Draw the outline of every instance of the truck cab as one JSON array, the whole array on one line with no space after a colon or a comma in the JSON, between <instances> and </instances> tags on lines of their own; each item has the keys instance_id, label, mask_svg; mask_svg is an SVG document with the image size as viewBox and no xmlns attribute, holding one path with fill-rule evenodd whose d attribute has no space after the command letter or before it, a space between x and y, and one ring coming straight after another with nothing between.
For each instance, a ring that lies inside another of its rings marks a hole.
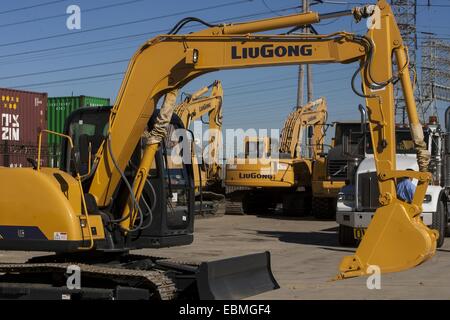
<instances>
[{"instance_id":1,"label":"truck cab","mask_svg":"<svg viewBox=\"0 0 450 320\"><path fill-rule=\"evenodd\" d=\"M345 178L346 184L339 192L336 209L336 221L339 225L339 241L341 245L355 246L362 238L374 215L376 210L379 206L379 189L372 144L368 130L356 134L356 140L352 133L344 137L342 156L343 161L342 165L341 178ZM424 126L424 138L431 156L429 170L432 174L432 181L428 187L422 208L421 220L428 226L439 231L438 247L443 245L448 226L448 217L447 208L448 196L446 186L442 178L443 174L442 159L444 133L436 120ZM396 161L398 170L411 170L418 171L416 152L408 127L398 126L396 130ZM413 184L417 184L417 180L412 180Z\"/></svg>"},{"instance_id":2,"label":"truck cab","mask_svg":"<svg viewBox=\"0 0 450 320\"><path fill-rule=\"evenodd\" d=\"M340 189L345 185L345 181L347 177L347 159L342 157L342 144L343 136L347 135L351 132L358 132L361 126L361 122L357 120L343 121L333 122L334 132L330 147L326 155L320 157L313 163L312 178L312 212L317 219L329 219L334 220L336 212L336 202Z\"/></svg>"}]
</instances>

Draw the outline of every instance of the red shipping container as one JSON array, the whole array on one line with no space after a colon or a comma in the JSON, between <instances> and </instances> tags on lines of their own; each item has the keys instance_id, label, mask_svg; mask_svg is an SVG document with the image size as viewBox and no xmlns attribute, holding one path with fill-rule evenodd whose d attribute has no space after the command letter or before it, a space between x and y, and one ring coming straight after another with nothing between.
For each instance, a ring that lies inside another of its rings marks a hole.
<instances>
[{"instance_id":1,"label":"red shipping container","mask_svg":"<svg viewBox=\"0 0 450 320\"><path fill-rule=\"evenodd\" d=\"M47 109L47 94L0 88L0 166L15 167L30 167L31 165L27 158L37 159L38 136L39 132L47 127L46 115ZM45 134L42 141L44 159L47 152L47 138Z\"/></svg>"}]
</instances>

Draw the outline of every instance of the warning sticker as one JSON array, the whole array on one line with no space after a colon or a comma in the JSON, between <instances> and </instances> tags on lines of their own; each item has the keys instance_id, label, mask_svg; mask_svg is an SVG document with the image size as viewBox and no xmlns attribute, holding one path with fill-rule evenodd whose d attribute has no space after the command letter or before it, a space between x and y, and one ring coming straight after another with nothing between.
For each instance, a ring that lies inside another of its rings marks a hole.
<instances>
[{"instance_id":1,"label":"warning sticker","mask_svg":"<svg viewBox=\"0 0 450 320\"><path fill-rule=\"evenodd\" d=\"M61 241L66 241L67 239L67 233L63 232L54 232L54 240Z\"/></svg>"}]
</instances>

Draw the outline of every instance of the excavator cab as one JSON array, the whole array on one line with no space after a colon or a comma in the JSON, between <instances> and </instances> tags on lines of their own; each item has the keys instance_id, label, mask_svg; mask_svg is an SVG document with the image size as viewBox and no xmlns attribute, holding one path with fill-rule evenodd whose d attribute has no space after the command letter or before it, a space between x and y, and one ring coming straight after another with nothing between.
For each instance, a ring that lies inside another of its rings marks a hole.
<instances>
[{"instance_id":1,"label":"excavator cab","mask_svg":"<svg viewBox=\"0 0 450 320\"><path fill-rule=\"evenodd\" d=\"M161 147L156 154L154 163L144 187L140 204L146 215L152 214L152 219L150 227L143 230L130 246L135 247L151 247L156 248L190 244L193 240L193 206L192 165L188 163L180 163L173 159L173 150L176 145L176 141L171 141L170 133L163 142ZM111 107L89 107L76 110L67 119L65 125L65 134L71 137L73 141L73 150L69 146L66 140L62 145L61 170L74 174L78 170L82 178L83 185L88 185L95 155L107 138L108 126ZM142 138L136 147L133 155L124 173L130 183L136 174L136 170L143 155L144 142ZM121 198L128 196L125 183L121 183L114 196L118 200L113 203L123 203L127 201ZM168 129L169 133L175 129L184 128L178 116L174 114ZM122 207L118 206L110 211L114 214L120 214ZM159 112L155 112L149 123L150 128L153 124ZM143 223L150 224L150 215Z\"/></svg>"},{"instance_id":2,"label":"excavator cab","mask_svg":"<svg viewBox=\"0 0 450 320\"><path fill-rule=\"evenodd\" d=\"M244 141L245 159L253 159L266 158L270 157L271 153L271 138L266 136L262 137L251 137L245 136Z\"/></svg>"}]
</instances>

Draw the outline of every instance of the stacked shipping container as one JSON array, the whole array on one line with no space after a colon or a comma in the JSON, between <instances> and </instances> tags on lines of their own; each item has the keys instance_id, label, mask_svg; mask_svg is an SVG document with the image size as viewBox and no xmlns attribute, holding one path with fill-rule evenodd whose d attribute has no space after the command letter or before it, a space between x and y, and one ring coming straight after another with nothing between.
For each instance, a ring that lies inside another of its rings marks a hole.
<instances>
[{"instance_id":1,"label":"stacked shipping container","mask_svg":"<svg viewBox=\"0 0 450 320\"><path fill-rule=\"evenodd\" d=\"M81 107L91 107L110 106L110 99L105 98L82 96L72 96L70 97L52 97L48 98L48 114L47 118L48 124L48 129L55 132L63 133L65 122L70 113ZM57 136L53 135L49 135L48 140L49 145L59 145L61 142L61 138Z\"/></svg>"},{"instance_id":2,"label":"stacked shipping container","mask_svg":"<svg viewBox=\"0 0 450 320\"><path fill-rule=\"evenodd\" d=\"M110 99L86 96L66 97L56 97L48 98L46 93L40 93L9 89L0 88L0 116L1 120L0 159L0 166L13 167L30 167L31 163L28 159L37 160L38 150L38 136L40 131L47 128L50 130L62 133L64 129L65 122L70 113L81 107L110 106ZM42 141L42 147L41 152L42 154L41 165L47 165L50 158L50 166L57 166L60 153L60 147L61 139L54 135L44 135Z\"/></svg>"},{"instance_id":3,"label":"stacked shipping container","mask_svg":"<svg viewBox=\"0 0 450 320\"><path fill-rule=\"evenodd\" d=\"M63 133L66 120L70 113L81 107L89 107L110 106L110 99L97 97L83 96L71 96L69 97L52 97L48 98L48 111L47 113L48 129L56 132ZM51 166L59 166L60 152L61 138L55 135L48 135L48 144L51 155Z\"/></svg>"},{"instance_id":4,"label":"stacked shipping container","mask_svg":"<svg viewBox=\"0 0 450 320\"><path fill-rule=\"evenodd\" d=\"M47 107L47 94L0 88L0 109L1 125L0 154L0 166L15 167L29 167L31 165L27 159L37 160L38 138L39 132L47 127L46 115ZM43 139L43 156L47 155L46 139Z\"/></svg>"}]
</instances>

